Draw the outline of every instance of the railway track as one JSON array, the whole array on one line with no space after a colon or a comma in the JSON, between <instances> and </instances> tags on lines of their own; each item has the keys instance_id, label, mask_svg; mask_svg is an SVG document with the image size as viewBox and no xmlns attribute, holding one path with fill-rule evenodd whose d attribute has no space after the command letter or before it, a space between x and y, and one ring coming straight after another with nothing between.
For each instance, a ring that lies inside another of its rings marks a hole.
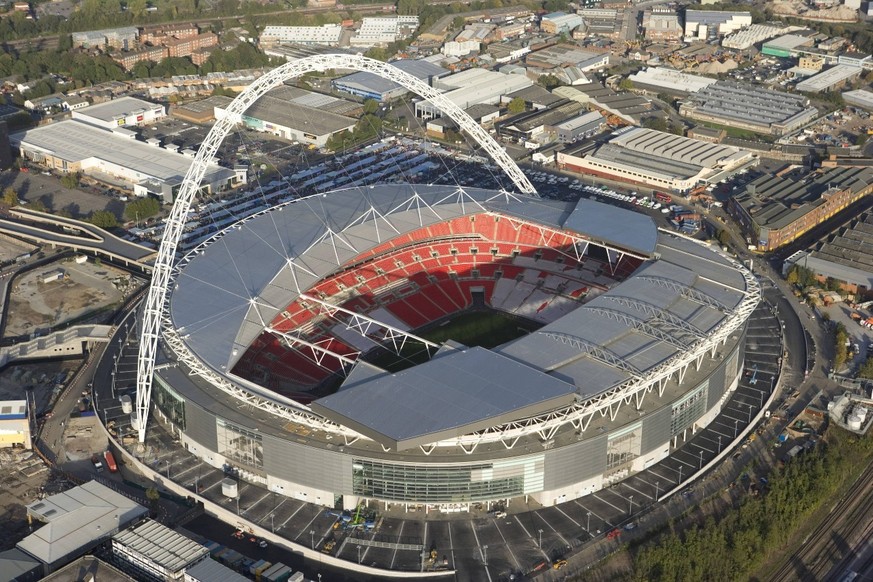
<instances>
[{"instance_id":1,"label":"railway track","mask_svg":"<svg viewBox=\"0 0 873 582\"><path fill-rule=\"evenodd\" d=\"M873 515L873 464L870 464L842 498L834 505L826 517L809 535L776 571L767 578L773 582L782 582L786 580L798 580L802 582L815 582L830 579L829 573L836 570L838 576L841 570L834 568L853 556L852 548L859 537L866 538L871 528L871 515Z\"/></svg>"}]
</instances>

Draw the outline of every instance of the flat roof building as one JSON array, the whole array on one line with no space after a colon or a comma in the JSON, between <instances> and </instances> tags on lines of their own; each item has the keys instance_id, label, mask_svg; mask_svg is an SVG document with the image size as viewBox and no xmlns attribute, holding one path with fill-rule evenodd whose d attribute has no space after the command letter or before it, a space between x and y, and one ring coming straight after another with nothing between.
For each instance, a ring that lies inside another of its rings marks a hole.
<instances>
[{"instance_id":1,"label":"flat roof building","mask_svg":"<svg viewBox=\"0 0 873 582\"><path fill-rule=\"evenodd\" d=\"M90 481L66 491L50 496L26 506L28 517L45 524L17 544L17 548L43 562L46 575L75 558L89 551L130 523L144 516L148 510L144 507L113 490L95 481Z\"/></svg>"},{"instance_id":2,"label":"flat roof building","mask_svg":"<svg viewBox=\"0 0 873 582\"><path fill-rule=\"evenodd\" d=\"M846 103L854 106L873 111L873 92L866 90L861 89L842 93L842 97Z\"/></svg>"},{"instance_id":3,"label":"flat roof building","mask_svg":"<svg viewBox=\"0 0 873 582\"><path fill-rule=\"evenodd\" d=\"M683 34L683 28L679 20L679 16L674 10L654 8L644 11L642 25L645 31L645 37L647 40L660 41L677 41L681 39Z\"/></svg>"},{"instance_id":4,"label":"flat roof building","mask_svg":"<svg viewBox=\"0 0 873 582\"><path fill-rule=\"evenodd\" d=\"M801 95L779 92L756 86L727 81L719 81L691 95L689 100L680 104L680 114L691 119L733 127L776 136L785 134L807 123L816 117L818 111L809 104L809 100Z\"/></svg>"},{"instance_id":5,"label":"flat roof building","mask_svg":"<svg viewBox=\"0 0 873 582\"><path fill-rule=\"evenodd\" d=\"M309 45L338 46L343 30L341 26L336 24L325 24L321 26L266 26L260 36L260 42L265 45L269 45L281 43Z\"/></svg>"},{"instance_id":6,"label":"flat roof building","mask_svg":"<svg viewBox=\"0 0 873 582\"><path fill-rule=\"evenodd\" d=\"M598 146L588 145L558 153L557 160L559 168L586 174L592 174L620 181L642 184L651 187L682 193L710 180L716 181L727 174L743 167L756 164L757 160L751 152L731 146L710 143L649 129L636 127L620 130L605 144Z\"/></svg>"},{"instance_id":7,"label":"flat roof building","mask_svg":"<svg viewBox=\"0 0 873 582\"><path fill-rule=\"evenodd\" d=\"M794 34L787 34L766 42L762 46L762 53L769 56L773 56L785 58L796 56L799 49L810 48L814 45L814 39L809 36Z\"/></svg>"},{"instance_id":8,"label":"flat roof building","mask_svg":"<svg viewBox=\"0 0 873 582\"><path fill-rule=\"evenodd\" d=\"M370 98L383 102L398 98L408 93L407 89L394 82L369 72L357 72L332 80L332 86L337 90L364 98ZM405 72L429 84L432 79L447 76L451 71L436 64L423 59L402 59L390 63Z\"/></svg>"},{"instance_id":9,"label":"flat roof building","mask_svg":"<svg viewBox=\"0 0 873 582\"><path fill-rule=\"evenodd\" d=\"M733 33L723 39L721 43L723 47L739 50L746 50L757 44L782 34L795 28L796 27L785 27L766 24L752 24L751 26Z\"/></svg>"},{"instance_id":10,"label":"flat roof building","mask_svg":"<svg viewBox=\"0 0 873 582\"><path fill-rule=\"evenodd\" d=\"M72 118L95 126L110 130L118 127L147 125L163 119L167 114L164 105L154 103L132 97L122 97L113 100L75 110L71 114Z\"/></svg>"},{"instance_id":11,"label":"flat roof building","mask_svg":"<svg viewBox=\"0 0 873 582\"><path fill-rule=\"evenodd\" d=\"M553 12L543 16L540 23L540 27L543 32L554 35L568 34L583 23L582 17L576 14L568 14L564 12Z\"/></svg>"},{"instance_id":12,"label":"flat roof building","mask_svg":"<svg viewBox=\"0 0 873 582\"><path fill-rule=\"evenodd\" d=\"M657 93L664 92L676 95L685 95L696 92L717 82L715 79L685 73L664 67L649 67L627 77L636 88Z\"/></svg>"},{"instance_id":13,"label":"flat roof building","mask_svg":"<svg viewBox=\"0 0 873 582\"><path fill-rule=\"evenodd\" d=\"M814 93L830 91L841 88L859 76L864 70L860 67L849 65L836 65L804 80L798 83L795 87L796 91L803 92Z\"/></svg>"},{"instance_id":14,"label":"flat roof building","mask_svg":"<svg viewBox=\"0 0 873 582\"><path fill-rule=\"evenodd\" d=\"M391 43L411 36L419 26L419 16L411 15L401 15L390 17L365 17L360 27L350 39L351 48L361 47L384 46Z\"/></svg>"},{"instance_id":15,"label":"flat roof building","mask_svg":"<svg viewBox=\"0 0 873 582\"><path fill-rule=\"evenodd\" d=\"M571 66L576 67L583 72L602 68L608 65L609 59L609 52L597 52L583 49L573 44L560 44L531 52L525 57L525 64L529 67L541 69L545 72L553 69Z\"/></svg>"},{"instance_id":16,"label":"flat roof building","mask_svg":"<svg viewBox=\"0 0 873 582\"><path fill-rule=\"evenodd\" d=\"M16 446L21 446L28 450L32 448L30 425L28 414L27 400L7 400L5 401L0 401L0 448Z\"/></svg>"},{"instance_id":17,"label":"flat roof building","mask_svg":"<svg viewBox=\"0 0 873 582\"><path fill-rule=\"evenodd\" d=\"M576 140L586 138L600 132L606 121L602 114L598 111L590 111L556 125L555 128L558 142L563 143L571 143Z\"/></svg>"},{"instance_id":18,"label":"flat roof building","mask_svg":"<svg viewBox=\"0 0 873 582\"><path fill-rule=\"evenodd\" d=\"M729 200L728 209L740 224L747 235L756 237L755 242L759 250L770 251L787 244L873 191L873 168L844 167L831 169L814 174L810 179L795 179L768 174L750 182L742 191Z\"/></svg>"},{"instance_id":19,"label":"flat roof building","mask_svg":"<svg viewBox=\"0 0 873 582\"><path fill-rule=\"evenodd\" d=\"M171 116L191 123L202 124L212 123L215 119L215 107L225 108L232 102L232 98L221 95L215 95L201 100L187 103L173 107L170 111Z\"/></svg>"},{"instance_id":20,"label":"flat roof building","mask_svg":"<svg viewBox=\"0 0 873 582\"><path fill-rule=\"evenodd\" d=\"M151 519L147 519L112 536L111 541L111 548L113 559L122 569L134 572L137 576L152 580L182 580L187 569L201 561L208 559L209 551L206 547L187 537Z\"/></svg>"},{"instance_id":21,"label":"flat roof building","mask_svg":"<svg viewBox=\"0 0 873 582\"><path fill-rule=\"evenodd\" d=\"M611 89L595 82L570 87L566 86L558 87L552 91L556 95L584 103L600 110L609 115L614 115L632 124L638 124L643 116L652 110L651 102L638 95L628 92L617 93Z\"/></svg>"},{"instance_id":22,"label":"flat roof building","mask_svg":"<svg viewBox=\"0 0 873 582\"><path fill-rule=\"evenodd\" d=\"M706 11L700 10L685 10L685 39L691 39L706 40L712 37L728 35L752 24L751 12Z\"/></svg>"},{"instance_id":23,"label":"flat roof building","mask_svg":"<svg viewBox=\"0 0 873 582\"><path fill-rule=\"evenodd\" d=\"M532 85L532 81L526 75L512 74L508 75L480 68L474 68L433 81L434 87L444 91L447 98L463 109L482 103L494 105L500 103L502 96ZM428 101L420 100L415 103L415 111L417 116L427 119L433 118L441 115L440 110Z\"/></svg>"},{"instance_id":24,"label":"flat roof building","mask_svg":"<svg viewBox=\"0 0 873 582\"><path fill-rule=\"evenodd\" d=\"M65 120L10 136L10 143L20 150L21 157L61 173L81 173L95 179L133 190L137 196L155 195L171 203L192 161L191 157L137 140L132 132L121 128L111 131L76 120ZM245 174L210 163L203 178L203 185L209 192L217 192L244 184L246 179Z\"/></svg>"}]
</instances>

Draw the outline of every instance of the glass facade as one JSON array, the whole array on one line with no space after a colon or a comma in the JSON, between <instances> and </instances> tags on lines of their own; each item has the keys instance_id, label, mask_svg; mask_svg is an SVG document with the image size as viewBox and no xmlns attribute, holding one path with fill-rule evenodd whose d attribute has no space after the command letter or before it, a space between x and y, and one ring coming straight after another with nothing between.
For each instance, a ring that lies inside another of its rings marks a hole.
<instances>
[{"instance_id":1,"label":"glass facade","mask_svg":"<svg viewBox=\"0 0 873 582\"><path fill-rule=\"evenodd\" d=\"M155 373L154 378L152 400L155 404L170 421L182 431L186 431L185 408L185 402L182 396L180 395L158 375Z\"/></svg>"},{"instance_id":2,"label":"glass facade","mask_svg":"<svg viewBox=\"0 0 873 582\"><path fill-rule=\"evenodd\" d=\"M672 405L671 430L671 436L675 436L689 427L705 413L707 400L708 388L709 384L707 380L685 396L679 401Z\"/></svg>"},{"instance_id":3,"label":"glass facade","mask_svg":"<svg viewBox=\"0 0 873 582\"><path fill-rule=\"evenodd\" d=\"M252 431L232 424L218 417L217 421L217 433L218 453L227 459L236 461L247 465L251 467L262 468L264 459L262 437L257 431Z\"/></svg>"},{"instance_id":4,"label":"glass facade","mask_svg":"<svg viewBox=\"0 0 873 582\"><path fill-rule=\"evenodd\" d=\"M642 423L638 423L618 431L609 437L607 449L607 471L625 466L629 466L641 453L642 435Z\"/></svg>"},{"instance_id":5,"label":"glass facade","mask_svg":"<svg viewBox=\"0 0 873 582\"><path fill-rule=\"evenodd\" d=\"M358 459L353 460L353 493L361 496L405 502L447 503L471 502L514 497L543 489L544 460L541 454L539 457L501 461L464 466L413 466Z\"/></svg>"}]
</instances>

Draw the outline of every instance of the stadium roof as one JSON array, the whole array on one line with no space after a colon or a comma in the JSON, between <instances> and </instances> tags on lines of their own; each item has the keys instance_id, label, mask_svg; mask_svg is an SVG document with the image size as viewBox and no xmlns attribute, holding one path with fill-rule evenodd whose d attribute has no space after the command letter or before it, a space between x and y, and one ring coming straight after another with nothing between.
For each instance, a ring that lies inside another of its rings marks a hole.
<instances>
[{"instance_id":1,"label":"stadium roof","mask_svg":"<svg viewBox=\"0 0 873 582\"><path fill-rule=\"evenodd\" d=\"M52 564L61 559L88 549L100 540L108 537L126 524L147 513L146 508L96 481L90 481L67 491L50 496L27 506L28 513L46 524L19 542L17 547L47 564Z\"/></svg>"},{"instance_id":2,"label":"stadium roof","mask_svg":"<svg viewBox=\"0 0 873 582\"><path fill-rule=\"evenodd\" d=\"M184 261L173 292L170 313L174 325L186 339L186 344L206 363L221 374L229 369L270 321L298 296L298 289L305 290L322 278L341 269L347 262L377 245L390 233L401 233L464 215L492 211L561 228L571 214L574 204L526 197L513 198L488 190L447 186L414 186L402 184L343 190L307 198L253 217L226 230L207 248L190 253ZM625 211L606 205L601 213L614 215L613 222L618 223L630 219ZM620 248L633 252L643 252L642 248L628 248L624 242ZM656 227L650 222L648 228L653 231Z\"/></svg>"},{"instance_id":3,"label":"stadium roof","mask_svg":"<svg viewBox=\"0 0 873 582\"><path fill-rule=\"evenodd\" d=\"M387 446L401 450L438 441L520 418L545 412L570 404L575 399L576 387L560 379L546 375L531 367L484 348L475 347L449 350L425 363L394 374L385 373L312 403L312 410L353 429Z\"/></svg>"},{"instance_id":4,"label":"stadium roof","mask_svg":"<svg viewBox=\"0 0 873 582\"><path fill-rule=\"evenodd\" d=\"M582 198L578 203L564 224L565 228L578 232L587 234L591 238L634 251L647 256L651 256L655 249L658 235L652 219L648 215L637 213L623 213L620 217L616 215L613 205L596 202Z\"/></svg>"}]
</instances>

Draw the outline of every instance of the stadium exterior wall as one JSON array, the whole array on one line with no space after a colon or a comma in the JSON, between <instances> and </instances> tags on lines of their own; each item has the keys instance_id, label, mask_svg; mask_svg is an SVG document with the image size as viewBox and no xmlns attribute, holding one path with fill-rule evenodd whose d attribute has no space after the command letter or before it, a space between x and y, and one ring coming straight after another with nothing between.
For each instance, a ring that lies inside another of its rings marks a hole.
<instances>
[{"instance_id":1,"label":"stadium exterior wall","mask_svg":"<svg viewBox=\"0 0 873 582\"><path fill-rule=\"evenodd\" d=\"M158 415L171 425L187 450L217 468L233 466L241 478L267 486L270 490L293 498L328 506L355 507L361 498L391 503L425 503L434 504L502 501L526 495L547 506L587 495L640 471L664 458L687 437L712 421L737 385L743 369L744 330L738 341L709 374L681 391L680 395L639 419L615 425L607 432L575 442L531 453L529 448L519 447L488 459L453 462L423 456L414 462L373 457L356 448L310 446L257 431L257 422L249 418L228 420L179 395L158 372L156 386ZM227 427L245 430L260 436L262 447L260 467L221 455L221 432ZM616 451L610 452L610 442L622 442L622 438L636 448L632 460L616 463ZM175 413L167 407L167 393L179 402Z\"/></svg>"}]
</instances>

